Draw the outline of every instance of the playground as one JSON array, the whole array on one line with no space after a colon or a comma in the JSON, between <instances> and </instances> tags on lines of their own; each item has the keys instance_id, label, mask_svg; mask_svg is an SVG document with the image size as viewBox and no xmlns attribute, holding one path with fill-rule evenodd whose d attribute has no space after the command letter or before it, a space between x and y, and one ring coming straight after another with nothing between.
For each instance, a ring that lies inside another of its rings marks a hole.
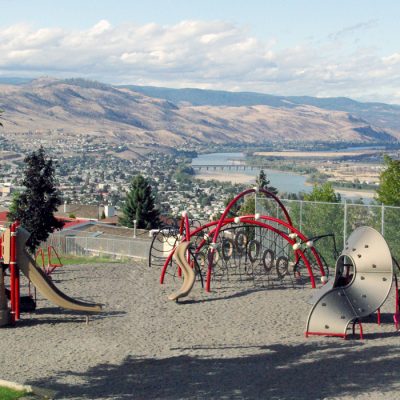
<instances>
[{"instance_id":1,"label":"playground","mask_svg":"<svg viewBox=\"0 0 400 400\"><path fill-rule=\"evenodd\" d=\"M112 263L61 266L58 259L53 268L42 269L24 250L28 233L15 225L2 238L3 263L10 267L6 281L11 287L11 326L7 326L6 309L2 315L3 327L0 331L0 349L3 379L48 389L58 399L201 399L205 398L272 399L396 399L400 390L398 324L398 299L390 250L380 233L369 227L359 227L349 236L334 268L328 268L326 261L317 251L318 237L307 237L291 224L290 216L279 200L275 199L285 216L281 220L267 215L229 216L230 206L235 205L235 198L218 220L200 227L184 212L178 229L163 231L155 236L148 262ZM33 289L23 275L27 276L38 290L35 312L23 312L20 300ZM15 262L22 274L15 273ZM258 190L251 189L242 196Z\"/></svg>"},{"instance_id":2,"label":"playground","mask_svg":"<svg viewBox=\"0 0 400 400\"><path fill-rule=\"evenodd\" d=\"M0 347L2 378L55 390L59 399L121 399L125 398L152 399L238 398L255 399L265 398L288 399L396 399L400 388L399 369L399 338L394 329L391 315L394 305L392 295L382 309L382 324L378 328L374 319L364 323L364 341L323 337L304 338L305 320L311 306L306 302L313 289L268 289L238 286L207 293L202 290L195 290L184 304L169 302L166 298L177 286L169 279L161 287L158 283L159 272L142 264L99 264L97 265L65 266L53 273L53 280L60 289L73 297L104 304L106 312L91 317L87 326L84 316L61 310L39 297L36 314L22 314L17 327L0 329Z\"/></svg>"}]
</instances>

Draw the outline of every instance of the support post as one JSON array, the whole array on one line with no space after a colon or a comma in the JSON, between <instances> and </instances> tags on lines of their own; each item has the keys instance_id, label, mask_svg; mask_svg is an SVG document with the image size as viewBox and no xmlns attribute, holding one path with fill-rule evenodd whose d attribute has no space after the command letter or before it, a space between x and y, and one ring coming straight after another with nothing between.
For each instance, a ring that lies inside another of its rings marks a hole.
<instances>
[{"instance_id":1,"label":"support post","mask_svg":"<svg viewBox=\"0 0 400 400\"><path fill-rule=\"evenodd\" d=\"M11 298L11 320L14 324L20 317L20 288L19 273L19 269L17 265L16 254L16 233L17 223L13 223L10 228L10 276Z\"/></svg>"},{"instance_id":2,"label":"support post","mask_svg":"<svg viewBox=\"0 0 400 400\"><path fill-rule=\"evenodd\" d=\"M304 201L300 200L300 217L299 226L299 230L302 231L302 223L303 217L302 219L303 215L302 217L303 209L303 202Z\"/></svg>"},{"instance_id":3,"label":"support post","mask_svg":"<svg viewBox=\"0 0 400 400\"><path fill-rule=\"evenodd\" d=\"M344 203L344 220L343 237L343 244L345 244L347 235L347 203L345 198Z\"/></svg>"}]
</instances>

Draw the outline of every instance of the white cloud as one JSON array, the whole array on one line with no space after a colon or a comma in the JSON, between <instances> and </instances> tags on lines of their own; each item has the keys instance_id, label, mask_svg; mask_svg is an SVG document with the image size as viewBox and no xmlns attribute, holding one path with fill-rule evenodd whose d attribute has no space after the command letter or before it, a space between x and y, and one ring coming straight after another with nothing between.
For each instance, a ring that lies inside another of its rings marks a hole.
<instances>
[{"instance_id":1,"label":"white cloud","mask_svg":"<svg viewBox=\"0 0 400 400\"><path fill-rule=\"evenodd\" d=\"M279 38L273 37L260 40L249 34L248 30L236 25L222 21L183 21L173 26L164 26L153 23L139 26L133 23L113 26L105 19L86 30L65 30L58 28L47 28L35 29L22 23L0 30L0 67L2 75L13 75L35 76L44 74L61 77L80 76L115 83L126 83L178 87L192 87L234 90L247 90L288 95L344 96L373 100L399 102L398 86L400 88L400 52L386 55L378 55L376 50L363 48L343 51L343 38L357 30L369 28L376 22L371 21L346 28L336 34L334 38L342 38L339 44L329 38L324 42L299 43L291 48L279 49Z\"/></svg>"}]
</instances>

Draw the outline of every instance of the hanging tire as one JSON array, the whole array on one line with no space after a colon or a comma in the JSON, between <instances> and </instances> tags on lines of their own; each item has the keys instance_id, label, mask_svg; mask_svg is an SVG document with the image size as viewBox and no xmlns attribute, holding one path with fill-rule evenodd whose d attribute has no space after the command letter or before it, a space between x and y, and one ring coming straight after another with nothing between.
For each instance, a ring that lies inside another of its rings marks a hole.
<instances>
[{"instance_id":1,"label":"hanging tire","mask_svg":"<svg viewBox=\"0 0 400 400\"><path fill-rule=\"evenodd\" d=\"M245 250L247 246L248 240L247 235L242 231L238 231L235 235L234 241L235 245L236 248L239 254L242 254Z\"/></svg>"},{"instance_id":2,"label":"hanging tire","mask_svg":"<svg viewBox=\"0 0 400 400\"><path fill-rule=\"evenodd\" d=\"M289 263L288 258L284 256L281 256L277 259L276 264L276 270L278 277L278 278L282 280L288 273L289 267Z\"/></svg>"},{"instance_id":3,"label":"hanging tire","mask_svg":"<svg viewBox=\"0 0 400 400\"><path fill-rule=\"evenodd\" d=\"M275 255L273 251L269 249L268 249L264 251L262 257L262 262L264 269L264 270L267 274L270 273L271 270L274 264L274 261Z\"/></svg>"},{"instance_id":4,"label":"hanging tire","mask_svg":"<svg viewBox=\"0 0 400 400\"><path fill-rule=\"evenodd\" d=\"M258 259L260 252L261 248L261 244L258 240L252 239L254 240L249 241L247 248L247 253L250 261L253 263Z\"/></svg>"},{"instance_id":5,"label":"hanging tire","mask_svg":"<svg viewBox=\"0 0 400 400\"><path fill-rule=\"evenodd\" d=\"M225 262L226 261L227 261L232 257L234 249L234 243L232 239L228 238L224 238L222 241L222 256Z\"/></svg>"}]
</instances>

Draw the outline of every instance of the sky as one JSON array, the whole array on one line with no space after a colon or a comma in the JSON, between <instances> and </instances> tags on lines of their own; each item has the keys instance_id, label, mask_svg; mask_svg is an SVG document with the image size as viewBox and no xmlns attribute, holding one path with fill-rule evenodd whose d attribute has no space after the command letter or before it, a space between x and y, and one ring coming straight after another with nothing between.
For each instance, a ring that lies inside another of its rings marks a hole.
<instances>
[{"instance_id":1,"label":"sky","mask_svg":"<svg viewBox=\"0 0 400 400\"><path fill-rule=\"evenodd\" d=\"M345 96L364 101L376 101L400 104L400 0L172 0L0 0L0 77L37 77L45 75L58 78L81 77L114 84L150 85L178 88L188 87L235 91L252 91L280 95L305 95L323 97Z\"/></svg>"}]
</instances>

